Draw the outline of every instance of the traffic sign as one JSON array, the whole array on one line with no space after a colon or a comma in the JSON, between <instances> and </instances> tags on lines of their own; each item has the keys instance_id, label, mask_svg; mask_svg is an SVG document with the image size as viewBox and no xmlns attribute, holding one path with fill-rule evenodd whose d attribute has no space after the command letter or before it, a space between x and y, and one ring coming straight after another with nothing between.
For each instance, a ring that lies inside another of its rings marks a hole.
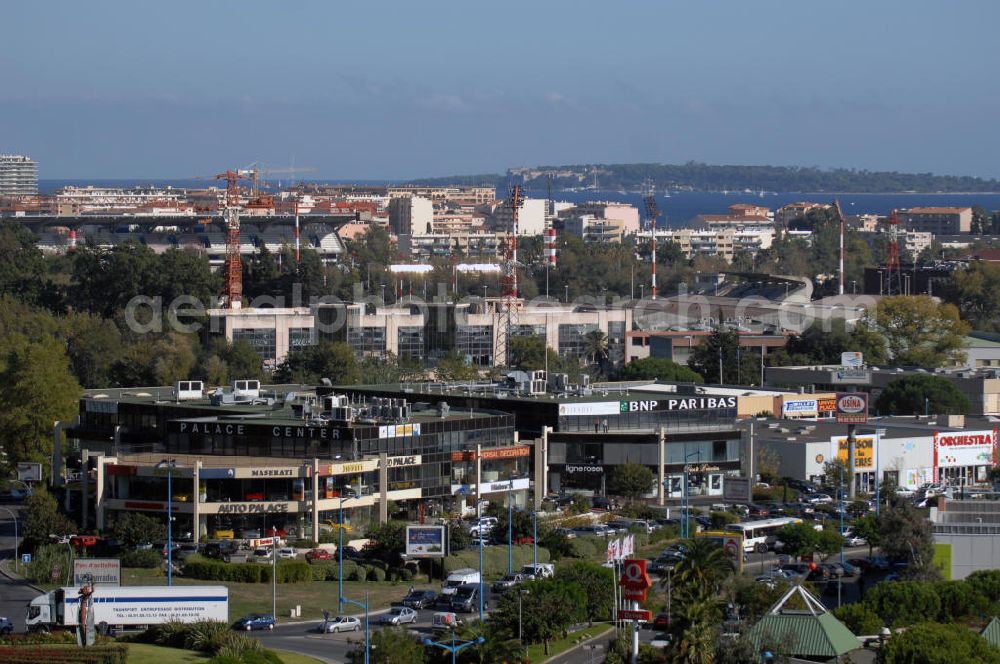
<instances>
[{"instance_id":1,"label":"traffic sign","mask_svg":"<svg viewBox=\"0 0 1000 664\"><path fill-rule=\"evenodd\" d=\"M618 620L630 620L648 622L652 622L652 612L649 610L618 610Z\"/></svg>"},{"instance_id":2,"label":"traffic sign","mask_svg":"<svg viewBox=\"0 0 1000 664\"><path fill-rule=\"evenodd\" d=\"M29 553L23 553L25 554L21 554L21 562L26 565L31 563L32 557L33 556Z\"/></svg>"},{"instance_id":3,"label":"traffic sign","mask_svg":"<svg viewBox=\"0 0 1000 664\"><path fill-rule=\"evenodd\" d=\"M644 559L630 559L623 562L622 575L619 583L622 587L634 590L644 590L650 588L652 583L646 569L647 561Z\"/></svg>"}]
</instances>

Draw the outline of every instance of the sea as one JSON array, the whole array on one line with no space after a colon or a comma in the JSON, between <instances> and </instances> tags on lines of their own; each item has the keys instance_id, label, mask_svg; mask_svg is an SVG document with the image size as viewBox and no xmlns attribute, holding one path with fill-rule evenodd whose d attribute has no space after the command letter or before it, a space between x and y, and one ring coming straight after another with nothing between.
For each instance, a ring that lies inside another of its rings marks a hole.
<instances>
[{"instance_id":1,"label":"sea","mask_svg":"<svg viewBox=\"0 0 1000 664\"><path fill-rule=\"evenodd\" d=\"M775 209L792 202L805 201L830 204L837 199L846 215L869 213L883 215L888 214L891 210L925 206L970 206L979 205L990 211L1000 209L1000 193L855 193L763 192L745 191L741 192L659 191L656 195L657 205L662 214L658 222L658 227L684 227L697 214L725 214L730 205L738 203L752 203ZM211 180L129 179L99 180L39 180L39 188L42 193L50 193L63 186L85 186L90 185L106 187L167 186L178 188L201 188L219 184ZM578 190L574 191L553 191L553 199L577 203L589 201L608 201L629 203L643 211L643 194L609 190ZM387 181L314 180L321 184L353 184L362 186L385 185ZM533 191L530 186L526 194L530 197L545 197L546 191ZM504 197L506 188L498 188L498 197Z\"/></svg>"}]
</instances>

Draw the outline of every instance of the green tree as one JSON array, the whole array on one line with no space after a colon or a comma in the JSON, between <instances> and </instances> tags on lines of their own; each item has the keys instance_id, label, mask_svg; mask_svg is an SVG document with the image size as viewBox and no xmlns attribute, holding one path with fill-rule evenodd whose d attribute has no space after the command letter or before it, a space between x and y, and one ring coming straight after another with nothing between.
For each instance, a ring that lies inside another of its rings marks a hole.
<instances>
[{"instance_id":1,"label":"green tree","mask_svg":"<svg viewBox=\"0 0 1000 664\"><path fill-rule=\"evenodd\" d=\"M780 531L779 538L783 545L782 553L798 557L812 554L817 551L820 543L820 534L811 524L803 522L787 525Z\"/></svg>"},{"instance_id":2,"label":"green tree","mask_svg":"<svg viewBox=\"0 0 1000 664\"><path fill-rule=\"evenodd\" d=\"M528 512L521 510L514 509L510 521L511 527L508 529L508 509L498 510L497 517L498 521L491 534L496 537L498 541L504 544L508 543L508 534L512 534L515 542L524 538L531 537L533 530L533 524L531 516Z\"/></svg>"},{"instance_id":3,"label":"green tree","mask_svg":"<svg viewBox=\"0 0 1000 664\"><path fill-rule=\"evenodd\" d=\"M929 622L914 626L904 632L896 633L885 643L884 664L952 664L959 662L966 664L1000 664L1000 650L990 645L986 640L967 628Z\"/></svg>"},{"instance_id":4,"label":"green tree","mask_svg":"<svg viewBox=\"0 0 1000 664\"><path fill-rule=\"evenodd\" d=\"M226 364L230 379L264 380L265 376L263 369L262 358L248 341L241 339L226 345L222 358Z\"/></svg>"},{"instance_id":5,"label":"green tree","mask_svg":"<svg viewBox=\"0 0 1000 664\"><path fill-rule=\"evenodd\" d=\"M970 329L968 324L961 320L958 309L952 304L939 303L929 296L919 295L915 296L899 296L882 298L877 306L869 310L865 316L865 321L885 337L890 356L896 364L912 365L930 369L965 361L964 338Z\"/></svg>"},{"instance_id":6,"label":"green tree","mask_svg":"<svg viewBox=\"0 0 1000 664\"><path fill-rule=\"evenodd\" d=\"M94 388L109 386L111 381L111 369L123 351L121 334L113 321L85 312L68 315L63 325L66 342L66 352L69 358L71 369L82 386Z\"/></svg>"},{"instance_id":7,"label":"green tree","mask_svg":"<svg viewBox=\"0 0 1000 664\"><path fill-rule=\"evenodd\" d=\"M135 512L119 512L116 517L110 529L113 536L125 546L131 549L141 544L158 542L166 538L166 526L156 519L144 514Z\"/></svg>"},{"instance_id":8,"label":"green tree","mask_svg":"<svg viewBox=\"0 0 1000 664\"><path fill-rule=\"evenodd\" d=\"M562 564L558 567L555 575L555 579L579 586L583 591L588 600L585 607L587 620L592 623L596 621L604 621L609 619L613 610L612 593L613 587L616 582L614 573L609 569L595 563L584 561L573 561L566 564Z\"/></svg>"},{"instance_id":9,"label":"green tree","mask_svg":"<svg viewBox=\"0 0 1000 664\"><path fill-rule=\"evenodd\" d=\"M490 619L497 628L509 634L517 634L519 619L525 643L543 643L545 655L549 655L549 645L552 639L565 635L570 625L586 620L586 606L588 599L583 590L577 585L554 579L529 581L523 587L524 593L508 593L502 596Z\"/></svg>"},{"instance_id":10,"label":"green tree","mask_svg":"<svg viewBox=\"0 0 1000 664\"><path fill-rule=\"evenodd\" d=\"M473 380L479 377L479 369L473 365L466 363L465 358L455 350L452 350L439 359L436 368L436 373L438 380L447 381Z\"/></svg>"},{"instance_id":11,"label":"green tree","mask_svg":"<svg viewBox=\"0 0 1000 664\"><path fill-rule=\"evenodd\" d=\"M760 353L739 347L739 331L732 329L723 331L716 329L708 338L694 349L689 362L691 369L711 383L719 380L721 366L723 383L729 384L748 385L760 384Z\"/></svg>"},{"instance_id":12,"label":"green tree","mask_svg":"<svg viewBox=\"0 0 1000 664\"><path fill-rule=\"evenodd\" d=\"M65 536L76 532L77 527L75 523L61 512L54 496L44 489L36 488L25 501L25 512L22 523L23 529L21 533L25 540L38 544L48 542L50 535Z\"/></svg>"},{"instance_id":13,"label":"green tree","mask_svg":"<svg viewBox=\"0 0 1000 664\"><path fill-rule=\"evenodd\" d=\"M890 382L881 393L875 404L878 413L901 415L921 415L926 411L933 414L965 414L969 412L971 404L966 396L949 380L945 377L927 374L915 374L895 379Z\"/></svg>"},{"instance_id":14,"label":"green tree","mask_svg":"<svg viewBox=\"0 0 1000 664\"><path fill-rule=\"evenodd\" d=\"M363 640L357 642L353 650L348 653L347 660L350 664L362 664L367 661L373 664L423 664L429 659L426 648L405 629L398 627L388 627L372 631L370 639L370 658L366 661L365 652L365 645Z\"/></svg>"},{"instance_id":15,"label":"green tree","mask_svg":"<svg viewBox=\"0 0 1000 664\"><path fill-rule=\"evenodd\" d=\"M842 549L844 538L837 531L827 528L818 533L819 537L817 543L817 551L825 555L831 555L838 552Z\"/></svg>"},{"instance_id":16,"label":"green tree","mask_svg":"<svg viewBox=\"0 0 1000 664\"><path fill-rule=\"evenodd\" d=\"M510 343L511 363L512 368L528 371L545 369L547 364L549 371L555 373L561 370L563 360L555 350L547 347L543 338L539 336L519 336L513 338Z\"/></svg>"},{"instance_id":17,"label":"green tree","mask_svg":"<svg viewBox=\"0 0 1000 664\"><path fill-rule=\"evenodd\" d=\"M323 378L328 378L336 385L349 385L358 383L360 379L360 371L353 350L344 342L322 341L315 345L297 348L289 352L284 362L278 366L274 373L274 380L283 383L318 383Z\"/></svg>"},{"instance_id":18,"label":"green tree","mask_svg":"<svg viewBox=\"0 0 1000 664\"><path fill-rule=\"evenodd\" d=\"M706 539L695 539L684 542L688 549L683 559L675 565L670 581L677 592L684 591L699 597L711 597L718 593L724 581L733 575L734 571L733 565L722 548L713 542ZM666 587L667 579L662 579L661 584Z\"/></svg>"},{"instance_id":19,"label":"green tree","mask_svg":"<svg viewBox=\"0 0 1000 664\"><path fill-rule=\"evenodd\" d=\"M365 548L366 552L373 558L384 562L391 567L398 567L401 563L401 557L404 550L406 522L390 520L385 523L374 525L367 534L370 541Z\"/></svg>"},{"instance_id":20,"label":"green tree","mask_svg":"<svg viewBox=\"0 0 1000 664\"><path fill-rule=\"evenodd\" d=\"M69 363L62 344L52 337L42 337L35 341L29 341L21 335L14 335L0 341L0 447L4 452L3 463L11 470L17 462L28 461L41 462L47 471L51 464L52 444L52 428L55 421L68 421L75 417L79 410L78 402L80 387L69 368Z\"/></svg>"},{"instance_id":21,"label":"green tree","mask_svg":"<svg viewBox=\"0 0 1000 664\"><path fill-rule=\"evenodd\" d=\"M608 357L608 341L607 336L602 330L592 330L584 334L582 345L583 354L589 358L591 366L603 367Z\"/></svg>"},{"instance_id":22,"label":"green tree","mask_svg":"<svg viewBox=\"0 0 1000 664\"><path fill-rule=\"evenodd\" d=\"M625 365L621 373L621 379L626 380L657 380L701 383L705 382L702 376L685 366L664 358L655 358L651 357L633 360Z\"/></svg>"},{"instance_id":23,"label":"green tree","mask_svg":"<svg viewBox=\"0 0 1000 664\"><path fill-rule=\"evenodd\" d=\"M934 550L932 525L919 510L908 503L902 503L882 510L879 520L881 535L881 550L889 559L909 562L904 575L910 578L936 579L940 576L939 571L933 565Z\"/></svg>"},{"instance_id":24,"label":"green tree","mask_svg":"<svg viewBox=\"0 0 1000 664\"><path fill-rule=\"evenodd\" d=\"M854 534L865 539L869 547L869 555L873 554L874 547L879 546L882 540L882 535L878 518L874 515L869 514L855 521L853 528Z\"/></svg>"},{"instance_id":25,"label":"green tree","mask_svg":"<svg viewBox=\"0 0 1000 664\"><path fill-rule=\"evenodd\" d=\"M864 596L864 603L882 619L885 624L891 627L902 627L930 620L936 620L940 613L941 603L934 583L925 581L882 581L869 590Z\"/></svg>"},{"instance_id":26,"label":"green tree","mask_svg":"<svg viewBox=\"0 0 1000 664\"><path fill-rule=\"evenodd\" d=\"M957 269L940 289L935 283L935 291L947 302L956 306L962 319L967 321L977 330L1000 332L1000 265L985 261L974 261L965 269Z\"/></svg>"},{"instance_id":27,"label":"green tree","mask_svg":"<svg viewBox=\"0 0 1000 664\"><path fill-rule=\"evenodd\" d=\"M852 603L842 605L833 611L835 617L839 620L854 634L860 636L879 634L884 624L880 617L865 603Z\"/></svg>"},{"instance_id":28,"label":"green tree","mask_svg":"<svg viewBox=\"0 0 1000 664\"><path fill-rule=\"evenodd\" d=\"M0 293L17 294L18 299L26 303L35 303L40 299L44 288L45 261L41 251L38 247L34 234L19 222L6 219L0 221Z\"/></svg>"},{"instance_id":29,"label":"green tree","mask_svg":"<svg viewBox=\"0 0 1000 664\"><path fill-rule=\"evenodd\" d=\"M713 664L718 646L718 631L721 620L721 602L717 597L696 594L682 588L677 595L679 605L674 617L674 624L669 631L673 636L675 644L669 654L669 661L673 664Z\"/></svg>"},{"instance_id":30,"label":"green tree","mask_svg":"<svg viewBox=\"0 0 1000 664\"><path fill-rule=\"evenodd\" d=\"M654 476L652 471L644 465L629 462L616 467L609 483L609 491L614 495L621 496L630 500L636 500L651 490L654 482Z\"/></svg>"}]
</instances>

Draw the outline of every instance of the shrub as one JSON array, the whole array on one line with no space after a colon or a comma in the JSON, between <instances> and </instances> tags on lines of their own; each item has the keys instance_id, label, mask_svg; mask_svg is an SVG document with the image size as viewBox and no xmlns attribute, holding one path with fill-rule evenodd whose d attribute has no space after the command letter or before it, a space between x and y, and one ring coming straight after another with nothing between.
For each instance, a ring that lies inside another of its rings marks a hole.
<instances>
[{"instance_id":1,"label":"shrub","mask_svg":"<svg viewBox=\"0 0 1000 664\"><path fill-rule=\"evenodd\" d=\"M184 575L194 579L243 583L270 583L272 579L272 566L258 563L228 563L204 560L192 560L185 563L184 568ZM279 561L276 566L278 583L299 583L313 581L313 573L309 564L304 561Z\"/></svg>"},{"instance_id":2,"label":"shrub","mask_svg":"<svg viewBox=\"0 0 1000 664\"><path fill-rule=\"evenodd\" d=\"M863 603L868 606L889 626L894 627L911 625L917 623L936 620L941 611L941 602L934 583L921 581L882 581L866 593Z\"/></svg>"},{"instance_id":3,"label":"shrub","mask_svg":"<svg viewBox=\"0 0 1000 664\"><path fill-rule=\"evenodd\" d=\"M185 649L201 652L214 653L226 643L233 634L228 624L221 621L200 621L186 625L184 636L184 645Z\"/></svg>"},{"instance_id":4,"label":"shrub","mask_svg":"<svg viewBox=\"0 0 1000 664\"><path fill-rule=\"evenodd\" d=\"M569 541L569 557L589 559L597 555L598 551L596 544L597 540L589 538L578 537ZM600 542L602 546L606 546L602 539Z\"/></svg>"},{"instance_id":5,"label":"shrub","mask_svg":"<svg viewBox=\"0 0 1000 664\"><path fill-rule=\"evenodd\" d=\"M371 581L380 582L386 580L386 572L379 567L372 567L367 575L367 581Z\"/></svg>"},{"instance_id":6,"label":"shrub","mask_svg":"<svg viewBox=\"0 0 1000 664\"><path fill-rule=\"evenodd\" d=\"M286 560L284 561L278 561L276 566L277 578L277 583L302 583L312 581L312 573L311 566L306 561L292 560Z\"/></svg>"},{"instance_id":7,"label":"shrub","mask_svg":"<svg viewBox=\"0 0 1000 664\"><path fill-rule=\"evenodd\" d=\"M982 570L973 572L964 580L975 588L993 602L1000 600L1000 570Z\"/></svg>"},{"instance_id":8,"label":"shrub","mask_svg":"<svg viewBox=\"0 0 1000 664\"><path fill-rule=\"evenodd\" d=\"M484 548L483 564L484 576L491 578L497 578L507 573L508 565L508 551L506 546L493 546ZM454 554L443 559L444 570L445 574L460 568L470 568L479 569L479 547L473 547L467 550ZM529 545L515 545L513 549L513 568L518 571L523 565L533 562L533 547ZM550 562L550 557L548 550L542 547L537 547L538 562Z\"/></svg>"},{"instance_id":9,"label":"shrub","mask_svg":"<svg viewBox=\"0 0 1000 664\"><path fill-rule=\"evenodd\" d=\"M879 634L883 626L883 622L875 612L867 604L857 603L842 605L833 611L834 615L854 634L859 636Z\"/></svg>"},{"instance_id":10,"label":"shrub","mask_svg":"<svg viewBox=\"0 0 1000 664\"><path fill-rule=\"evenodd\" d=\"M412 569L404 567L400 570L399 575L400 580L404 582L410 582L414 577L414 573Z\"/></svg>"},{"instance_id":11,"label":"shrub","mask_svg":"<svg viewBox=\"0 0 1000 664\"><path fill-rule=\"evenodd\" d=\"M720 511L712 511L710 514L711 526L712 530L722 530L727 524L738 522L740 517L730 512Z\"/></svg>"},{"instance_id":12,"label":"shrub","mask_svg":"<svg viewBox=\"0 0 1000 664\"><path fill-rule=\"evenodd\" d=\"M940 612L936 620L942 622L948 622L970 616L977 616L986 612L989 602L987 598L976 586L963 579L963 581L943 581L935 583L934 586L940 601Z\"/></svg>"},{"instance_id":13,"label":"shrub","mask_svg":"<svg viewBox=\"0 0 1000 664\"><path fill-rule=\"evenodd\" d=\"M68 648L62 645L4 646L0 646L0 661L13 664L31 664L35 663L44 664L60 663L71 664L126 664L128 657L128 648L126 644L107 643L86 648Z\"/></svg>"},{"instance_id":14,"label":"shrub","mask_svg":"<svg viewBox=\"0 0 1000 664\"><path fill-rule=\"evenodd\" d=\"M164 563L160 551L151 549L145 550L135 550L124 553L121 557L121 565L125 568L133 568L154 569L159 567Z\"/></svg>"},{"instance_id":15,"label":"shrub","mask_svg":"<svg viewBox=\"0 0 1000 664\"><path fill-rule=\"evenodd\" d=\"M343 576L345 580L359 580L359 565L353 561L344 561L343 566ZM339 566L338 564L333 564L328 567L326 580L330 581L334 581L338 580Z\"/></svg>"},{"instance_id":16,"label":"shrub","mask_svg":"<svg viewBox=\"0 0 1000 664\"><path fill-rule=\"evenodd\" d=\"M337 565L328 563L314 563L310 565L312 578L313 581L323 581L328 580L332 567L333 579L337 578Z\"/></svg>"},{"instance_id":17,"label":"shrub","mask_svg":"<svg viewBox=\"0 0 1000 664\"><path fill-rule=\"evenodd\" d=\"M352 569L349 575L346 563L345 562L344 573L344 578L353 581L365 581L371 567L355 563L354 569Z\"/></svg>"}]
</instances>

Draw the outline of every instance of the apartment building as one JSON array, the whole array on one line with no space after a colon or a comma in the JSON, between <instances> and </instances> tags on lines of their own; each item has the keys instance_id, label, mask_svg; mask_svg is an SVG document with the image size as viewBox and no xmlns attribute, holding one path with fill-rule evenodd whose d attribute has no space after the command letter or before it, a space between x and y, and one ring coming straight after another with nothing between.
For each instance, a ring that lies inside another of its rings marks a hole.
<instances>
[{"instance_id":1,"label":"apartment building","mask_svg":"<svg viewBox=\"0 0 1000 664\"><path fill-rule=\"evenodd\" d=\"M547 201L543 199L529 199L525 200L518 212L518 226L517 235L522 236L540 236L544 233L546 216ZM497 206L493 213L492 222L493 230L498 233L510 233L512 229L512 222L511 207L502 204Z\"/></svg>"},{"instance_id":2,"label":"apartment building","mask_svg":"<svg viewBox=\"0 0 1000 664\"><path fill-rule=\"evenodd\" d=\"M907 210L898 211L897 216L902 229L909 231L927 232L937 235L951 235L968 233L971 231L972 207L915 207Z\"/></svg>"},{"instance_id":3,"label":"apartment building","mask_svg":"<svg viewBox=\"0 0 1000 664\"><path fill-rule=\"evenodd\" d=\"M34 196L38 194L37 163L28 157L21 155L8 155L0 154L0 196Z\"/></svg>"},{"instance_id":4,"label":"apartment building","mask_svg":"<svg viewBox=\"0 0 1000 664\"><path fill-rule=\"evenodd\" d=\"M689 228L697 230L755 230L760 231L769 230L773 232L775 226L773 221L765 216L728 214L720 215L701 214L694 217L688 224Z\"/></svg>"},{"instance_id":5,"label":"apartment building","mask_svg":"<svg viewBox=\"0 0 1000 664\"><path fill-rule=\"evenodd\" d=\"M739 216L748 216L773 218L774 214L769 207L750 203L739 203L728 206L729 214Z\"/></svg>"},{"instance_id":6,"label":"apartment building","mask_svg":"<svg viewBox=\"0 0 1000 664\"><path fill-rule=\"evenodd\" d=\"M620 219L607 219L588 214L577 214L564 219L564 232L581 237L584 241L608 243L621 243L626 233L626 223Z\"/></svg>"},{"instance_id":7,"label":"apartment building","mask_svg":"<svg viewBox=\"0 0 1000 664\"><path fill-rule=\"evenodd\" d=\"M675 229L667 234L665 239L678 245L688 259L697 255L718 256L730 262L739 251L747 251L754 254L771 246L774 238L773 228L767 231ZM657 233L658 238L664 235Z\"/></svg>"},{"instance_id":8,"label":"apartment building","mask_svg":"<svg viewBox=\"0 0 1000 664\"><path fill-rule=\"evenodd\" d=\"M774 219L775 223L785 228L789 223L802 218L811 211L817 209L826 209L832 207L828 204L823 204L811 202L794 202L778 208L774 215Z\"/></svg>"},{"instance_id":9,"label":"apartment building","mask_svg":"<svg viewBox=\"0 0 1000 664\"><path fill-rule=\"evenodd\" d=\"M399 250L416 261L426 261L436 257L441 258L460 257L490 261L495 260L501 252L504 235L495 233L457 232L453 233L437 233L406 235L398 235L397 242Z\"/></svg>"},{"instance_id":10,"label":"apartment building","mask_svg":"<svg viewBox=\"0 0 1000 664\"><path fill-rule=\"evenodd\" d=\"M389 225L391 232L397 235L418 235L429 234L433 232L434 205L431 199L420 196L407 195L391 198L389 204Z\"/></svg>"}]
</instances>

